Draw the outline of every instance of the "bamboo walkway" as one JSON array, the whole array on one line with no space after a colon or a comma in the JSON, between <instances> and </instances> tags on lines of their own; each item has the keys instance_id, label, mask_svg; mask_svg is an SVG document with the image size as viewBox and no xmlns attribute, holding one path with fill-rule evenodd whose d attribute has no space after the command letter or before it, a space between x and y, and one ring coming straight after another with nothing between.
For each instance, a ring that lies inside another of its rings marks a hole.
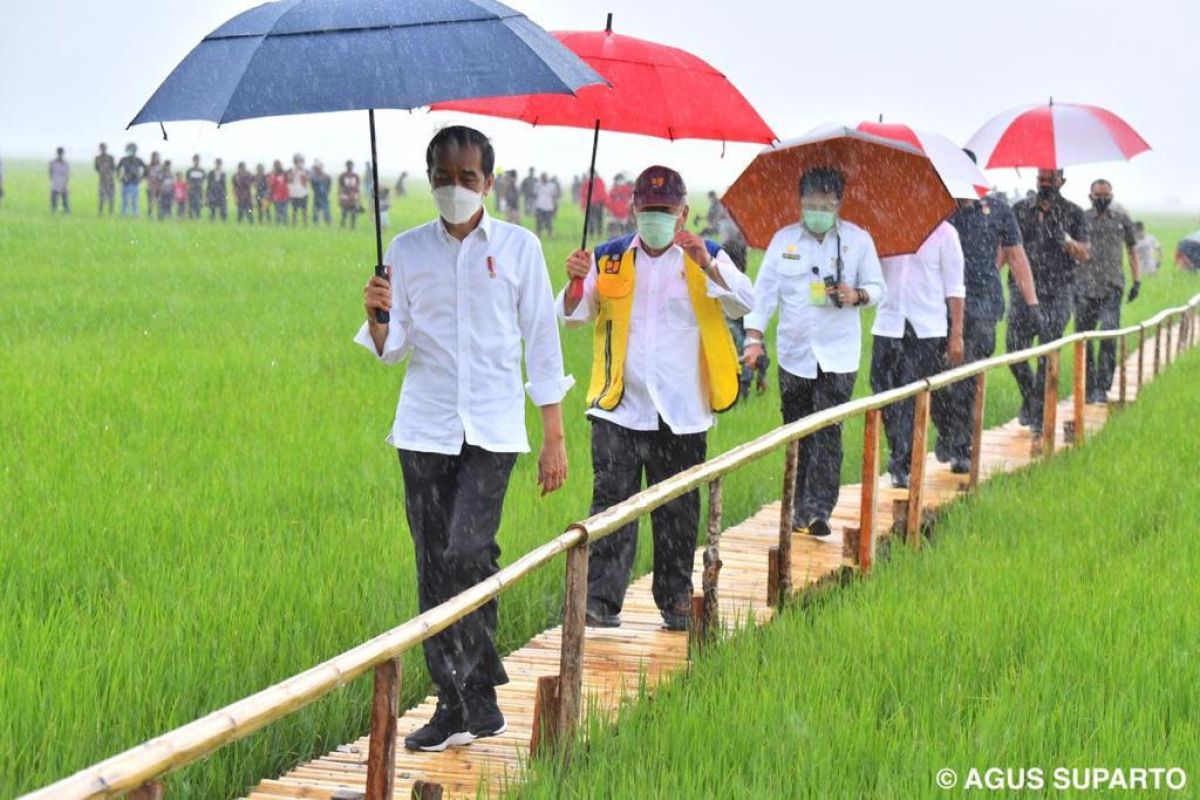
<instances>
[{"instance_id":1,"label":"bamboo walkway","mask_svg":"<svg viewBox=\"0 0 1200 800\"><path fill-rule=\"evenodd\" d=\"M476 797L481 786L494 791L521 780L528 758L538 677L558 674L561 626L543 632L504 660L511 682L498 689L500 703L509 725L506 734L436 754L412 753L396 748L396 798L412 797L414 781L440 784L446 797ZM622 702L635 695L643 681L650 688L687 668L688 634L665 632L651 596L651 577L645 575L630 586L619 629L587 629L583 674L586 715L614 716ZM749 618L762 625L773 617L768 601L768 552L779 543L779 502L764 506L756 515L722 532L719 601L721 620L726 627L744 626ZM366 736L275 779L264 780L246 796L251 800L360 798L366 782L368 740ZM791 554L793 591L801 591L844 567L842 528L859 524L860 485L843 485L831 523L835 533L823 540L795 534ZM1034 460L1031 434L1014 420L983 433L980 479L1020 469ZM932 509L957 498L966 487L966 476L953 474L931 454L926 459L923 508ZM894 489L885 477L880 486L877 521L881 539L892 529L893 500L907 500L908 490ZM400 737L424 723L432 714L436 698L432 696L401 715L399 723ZM1062 422L1074 420L1073 401L1069 398L1058 403L1056 434L1057 448L1068 447ZM1104 426L1110 406L1088 404L1084 417L1087 433ZM1136 399L1138 359L1133 347L1126 369L1126 402ZM1154 342L1146 339L1145 381L1152 380ZM702 548L696 552L695 587L699 590ZM1119 396L1115 386L1110 398Z\"/></svg>"}]
</instances>

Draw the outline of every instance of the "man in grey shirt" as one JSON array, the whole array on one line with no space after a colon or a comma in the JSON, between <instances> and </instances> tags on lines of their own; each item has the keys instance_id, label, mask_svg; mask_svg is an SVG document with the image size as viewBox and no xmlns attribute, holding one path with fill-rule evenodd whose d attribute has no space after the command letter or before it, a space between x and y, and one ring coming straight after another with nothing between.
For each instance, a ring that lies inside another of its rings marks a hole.
<instances>
[{"instance_id":1,"label":"man in grey shirt","mask_svg":"<svg viewBox=\"0 0 1200 800\"><path fill-rule=\"evenodd\" d=\"M1090 231L1091 247L1090 259L1080 263L1076 271L1076 307L1075 326L1077 331L1110 330L1120 327L1120 309L1124 292L1123 250L1128 253L1132 283L1128 297L1130 302L1137 298L1140 287L1140 270L1133 222L1124 211L1112 207L1113 189L1108 180L1098 179L1090 187L1091 208L1084 213ZM1099 343L1087 342L1086 382L1088 403L1105 403L1113 381L1116 363L1116 340L1108 339Z\"/></svg>"},{"instance_id":2,"label":"man in grey shirt","mask_svg":"<svg viewBox=\"0 0 1200 800\"><path fill-rule=\"evenodd\" d=\"M64 148L60 147L56 149L56 158L49 162L49 173L51 193L51 214L57 213L58 206L61 200L64 215L69 213L69 183L70 167L64 156Z\"/></svg>"},{"instance_id":3,"label":"man in grey shirt","mask_svg":"<svg viewBox=\"0 0 1200 800\"><path fill-rule=\"evenodd\" d=\"M105 205L107 205L109 217L113 212L115 193L115 182L116 162L112 155L107 152L107 147L106 143L99 143L99 153L94 160L94 167L99 177L99 197L98 214L103 216Z\"/></svg>"}]
</instances>

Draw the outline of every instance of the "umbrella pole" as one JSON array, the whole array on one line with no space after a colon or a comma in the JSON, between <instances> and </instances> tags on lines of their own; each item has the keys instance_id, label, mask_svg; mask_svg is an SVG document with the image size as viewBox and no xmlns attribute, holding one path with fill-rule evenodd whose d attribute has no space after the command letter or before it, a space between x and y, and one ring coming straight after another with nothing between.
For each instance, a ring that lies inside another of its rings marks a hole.
<instances>
[{"instance_id":1,"label":"umbrella pole","mask_svg":"<svg viewBox=\"0 0 1200 800\"><path fill-rule=\"evenodd\" d=\"M584 222L580 250L586 250L589 230L590 212L595 176L595 167L598 145L598 138L600 130L600 120L596 119L594 128L593 145L589 170L589 178L584 209ZM568 289L568 297L577 303L583 296L583 283L581 279L573 278Z\"/></svg>"},{"instance_id":2,"label":"umbrella pole","mask_svg":"<svg viewBox=\"0 0 1200 800\"><path fill-rule=\"evenodd\" d=\"M376 144L376 134L374 108L368 110L369 123L374 202L373 209L376 250L377 256L375 270L375 275L387 279L386 269L382 263L383 258L382 239L379 210L379 193L378 162ZM391 318L388 311L381 309L376 309L375 316L378 324L387 324Z\"/></svg>"}]
</instances>

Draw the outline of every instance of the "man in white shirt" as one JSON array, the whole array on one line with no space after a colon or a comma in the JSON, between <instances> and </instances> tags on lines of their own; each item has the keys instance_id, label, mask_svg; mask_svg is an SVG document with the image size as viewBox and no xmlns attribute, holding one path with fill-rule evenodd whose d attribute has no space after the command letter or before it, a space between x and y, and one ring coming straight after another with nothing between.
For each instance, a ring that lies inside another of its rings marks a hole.
<instances>
[{"instance_id":1,"label":"man in white shirt","mask_svg":"<svg viewBox=\"0 0 1200 800\"><path fill-rule=\"evenodd\" d=\"M838 217L845 188L844 174L831 166L806 169L799 182L801 221L780 229L770 241L755 283L754 312L746 316L745 363L753 366L764 353L763 334L777 308L780 316L776 343L783 422L788 423L850 400L860 363L861 349L860 307L879 303L886 292L874 243L868 231ZM793 519L794 528L819 537L831 534L828 520L838 497L843 450L840 424L825 428L800 441Z\"/></svg>"},{"instance_id":2,"label":"man in white shirt","mask_svg":"<svg viewBox=\"0 0 1200 800\"><path fill-rule=\"evenodd\" d=\"M544 233L548 236L553 237L553 220L558 198L556 185L551 182L547 174L543 172L537 185L535 191L534 207L536 220L536 232L539 237Z\"/></svg>"},{"instance_id":3,"label":"man in white shirt","mask_svg":"<svg viewBox=\"0 0 1200 800\"><path fill-rule=\"evenodd\" d=\"M292 209L292 226L296 225L298 217L307 227L308 217L309 175L304 165L305 161L302 155L296 153L293 159L293 168L287 172L288 192Z\"/></svg>"},{"instance_id":4,"label":"man in white shirt","mask_svg":"<svg viewBox=\"0 0 1200 800\"><path fill-rule=\"evenodd\" d=\"M874 337L871 370L871 387L876 393L899 387L937 373L948 363L952 366L962 363L965 285L963 252L957 230L949 222L942 222L914 254L883 258L882 267L888 293L877 312L872 332ZM890 450L889 472L894 486L907 488L911 461L915 401L911 398L885 407L882 414Z\"/></svg>"},{"instance_id":5,"label":"man in white shirt","mask_svg":"<svg viewBox=\"0 0 1200 800\"><path fill-rule=\"evenodd\" d=\"M383 259L389 278L372 277L365 290L367 320L355 339L388 365L409 361L388 443L397 448L404 479L406 513L415 548L420 608L424 612L496 573L500 551L495 540L509 477L518 453L529 451L524 422L524 392L540 407L545 441L538 461L543 494L557 490L565 480L567 468L560 402L573 381L564 374L553 296L540 243L531 231L489 218L482 204L493 183L494 151L487 137L473 129L453 125L436 133L426 152L428 175L440 218L394 237ZM507 727L496 701L495 687L508 679L493 641L498 609L494 600L424 643L426 663L438 691L438 707L429 723L405 737L407 749L436 751L502 732ZM522 385L522 346L529 382ZM377 320L381 311L391 314L386 324Z\"/></svg>"},{"instance_id":6,"label":"man in white shirt","mask_svg":"<svg viewBox=\"0 0 1200 800\"><path fill-rule=\"evenodd\" d=\"M737 400L739 364L724 317L745 315L752 303L752 285L718 246L684 230L689 215L683 178L668 167L651 166L636 179L633 202L638 233L605 242L593 254L578 249L567 261L568 276L583 283L581 296L564 289L557 301L564 324L571 328L595 321L593 370L588 395L594 474L592 514L630 497L641 489L643 471L650 486L705 460L707 431L714 423L714 411L725 411ZM654 551L653 595L668 630L686 630L689 617L692 566L699 524L699 495L695 490L652 512ZM587 621L593 627L617 627L638 544L636 522L590 546Z\"/></svg>"},{"instance_id":7,"label":"man in white shirt","mask_svg":"<svg viewBox=\"0 0 1200 800\"><path fill-rule=\"evenodd\" d=\"M1134 230L1136 243L1134 248L1137 254L1141 275L1148 276L1157 273L1162 257L1162 247L1156 236L1146 232L1144 223L1140 221L1134 221Z\"/></svg>"},{"instance_id":8,"label":"man in white shirt","mask_svg":"<svg viewBox=\"0 0 1200 800\"><path fill-rule=\"evenodd\" d=\"M69 188L70 166L64 157L65 149L59 146L56 150L56 158L49 162L49 173L51 193L51 213L56 214L60 200L62 205L64 214L69 214Z\"/></svg>"}]
</instances>

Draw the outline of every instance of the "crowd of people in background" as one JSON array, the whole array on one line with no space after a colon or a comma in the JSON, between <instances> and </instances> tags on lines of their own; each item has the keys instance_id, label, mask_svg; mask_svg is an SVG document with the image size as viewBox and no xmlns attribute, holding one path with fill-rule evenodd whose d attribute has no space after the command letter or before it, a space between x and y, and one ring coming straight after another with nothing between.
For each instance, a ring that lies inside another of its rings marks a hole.
<instances>
[{"instance_id":1,"label":"crowd of people in background","mask_svg":"<svg viewBox=\"0 0 1200 800\"><path fill-rule=\"evenodd\" d=\"M339 228L355 229L358 216L374 206L370 161L364 166L365 177L356 172L354 161L346 161L340 174L329 173L319 158L309 167L303 154L296 153L286 169L282 160L274 160L269 170L261 161L251 170L244 160L230 174L219 157L205 168L199 155L193 155L189 167L176 169L171 160L154 151L147 162L139 156L136 144L129 143L118 161L102 142L92 162L98 181L98 215L114 215L119 184L121 217L141 217L158 219L229 221L231 191L236 223L286 226L333 225L332 203L337 202ZM51 214L70 214L71 167L61 146L48 166ZM405 196L408 173L401 174L394 187L380 187L378 212L382 227L386 227L392 194ZM0 198L3 194L3 182L0 178ZM145 205L141 205L143 190Z\"/></svg>"}]
</instances>

